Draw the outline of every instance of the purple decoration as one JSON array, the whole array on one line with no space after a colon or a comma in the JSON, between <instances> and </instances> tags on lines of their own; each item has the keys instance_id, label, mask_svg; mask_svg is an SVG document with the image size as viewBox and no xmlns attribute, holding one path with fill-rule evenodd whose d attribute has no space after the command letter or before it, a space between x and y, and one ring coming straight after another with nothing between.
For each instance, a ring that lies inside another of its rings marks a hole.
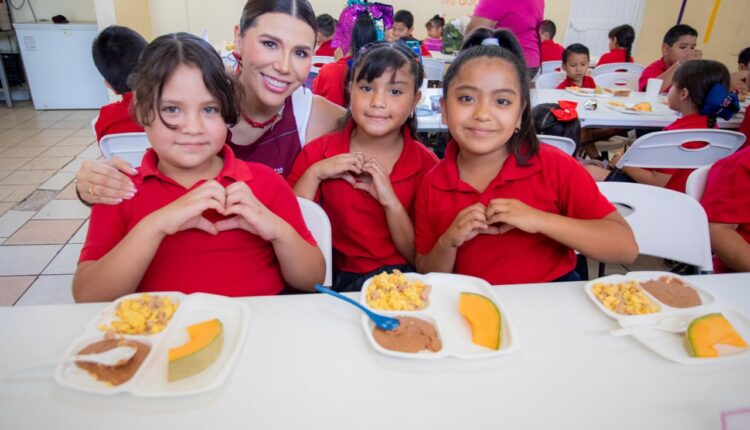
<instances>
[{"instance_id":1,"label":"purple decoration","mask_svg":"<svg viewBox=\"0 0 750 430\"><path fill-rule=\"evenodd\" d=\"M677 24L681 24L683 17L684 11L686 6L687 0L682 0L682 4L680 10L677 21Z\"/></svg>"},{"instance_id":2,"label":"purple decoration","mask_svg":"<svg viewBox=\"0 0 750 430\"><path fill-rule=\"evenodd\" d=\"M350 0L340 15L338 25L333 39L331 45L334 48L341 48L345 55L349 48L351 41L351 35L354 24L358 15L364 12L369 13L375 24L376 31L378 35L378 40L384 40L386 30L392 27L393 13L393 7L389 5L378 3L369 3L356 0Z\"/></svg>"}]
</instances>

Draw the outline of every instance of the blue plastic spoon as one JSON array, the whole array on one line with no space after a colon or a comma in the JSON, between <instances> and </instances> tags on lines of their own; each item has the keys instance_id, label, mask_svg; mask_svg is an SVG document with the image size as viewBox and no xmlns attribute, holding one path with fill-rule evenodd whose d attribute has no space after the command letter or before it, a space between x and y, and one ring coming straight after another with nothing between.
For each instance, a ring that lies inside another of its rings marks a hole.
<instances>
[{"instance_id":1,"label":"blue plastic spoon","mask_svg":"<svg viewBox=\"0 0 750 430\"><path fill-rule=\"evenodd\" d=\"M377 327L387 331L393 330L399 327L400 323L398 319L385 316L375 313L366 308L359 303L346 296L318 284L316 284L315 288L317 292L325 293L345 301L359 308L368 315L369 318L374 322Z\"/></svg>"}]
</instances>

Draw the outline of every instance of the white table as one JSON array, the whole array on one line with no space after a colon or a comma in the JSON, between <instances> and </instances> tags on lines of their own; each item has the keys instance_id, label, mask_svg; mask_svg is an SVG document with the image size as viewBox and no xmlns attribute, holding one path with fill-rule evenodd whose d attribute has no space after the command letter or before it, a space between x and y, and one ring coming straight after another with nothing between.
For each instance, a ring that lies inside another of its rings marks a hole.
<instances>
[{"instance_id":1,"label":"white table","mask_svg":"<svg viewBox=\"0 0 750 430\"><path fill-rule=\"evenodd\" d=\"M449 64L453 61L455 60L456 56L455 54L445 54L439 51L429 51L432 57L432 58L443 61L444 63Z\"/></svg>"},{"instance_id":2,"label":"white table","mask_svg":"<svg viewBox=\"0 0 750 430\"><path fill-rule=\"evenodd\" d=\"M496 292L514 322L520 341L520 351L502 358L473 361L450 359L426 362L380 356L366 341L356 309L325 295L245 298L253 313L246 342L227 384L213 392L186 398L146 399L124 395L98 397L54 385L49 367L24 380L0 381L0 428L7 429L205 429L475 429L479 428L538 429L720 429L720 411L750 405L750 364L747 360L696 366L679 365L660 358L633 339L608 336L617 323L603 315L586 296L580 282L496 287ZM0 308L0 367L58 356L105 304ZM750 274L693 277L693 282L715 294L718 299L750 314Z\"/></svg>"}]
</instances>

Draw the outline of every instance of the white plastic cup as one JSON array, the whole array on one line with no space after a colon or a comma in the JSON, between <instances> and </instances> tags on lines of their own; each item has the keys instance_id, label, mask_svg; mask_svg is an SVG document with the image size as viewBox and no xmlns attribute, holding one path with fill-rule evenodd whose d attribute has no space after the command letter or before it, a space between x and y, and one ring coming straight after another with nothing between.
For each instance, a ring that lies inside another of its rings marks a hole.
<instances>
[{"instance_id":1,"label":"white plastic cup","mask_svg":"<svg viewBox=\"0 0 750 430\"><path fill-rule=\"evenodd\" d=\"M653 103L657 102L659 95L661 91L661 87L663 83L663 80L659 79L652 78L648 80L646 90L646 100Z\"/></svg>"}]
</instances>

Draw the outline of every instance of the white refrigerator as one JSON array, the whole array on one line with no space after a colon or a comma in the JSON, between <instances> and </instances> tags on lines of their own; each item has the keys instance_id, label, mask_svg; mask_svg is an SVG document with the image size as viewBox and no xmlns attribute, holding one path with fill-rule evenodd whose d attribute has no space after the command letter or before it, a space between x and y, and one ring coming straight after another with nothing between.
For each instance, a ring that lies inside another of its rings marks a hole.
<instances>
[{"instance_id":1,"label":"white refrigerator","mask_svg":"<svg viewBox=\"0 0 750 430\"><path fill-rule=\"evenodd\" d=\"M94 65L91 53L91 45L98 32L96 24L82 23L59 24L45 23L14 23L23 62L34 106L36 110L53 109L97 109L109 102L108 94L102 77Z\"/></svg>"}]
</instances>

